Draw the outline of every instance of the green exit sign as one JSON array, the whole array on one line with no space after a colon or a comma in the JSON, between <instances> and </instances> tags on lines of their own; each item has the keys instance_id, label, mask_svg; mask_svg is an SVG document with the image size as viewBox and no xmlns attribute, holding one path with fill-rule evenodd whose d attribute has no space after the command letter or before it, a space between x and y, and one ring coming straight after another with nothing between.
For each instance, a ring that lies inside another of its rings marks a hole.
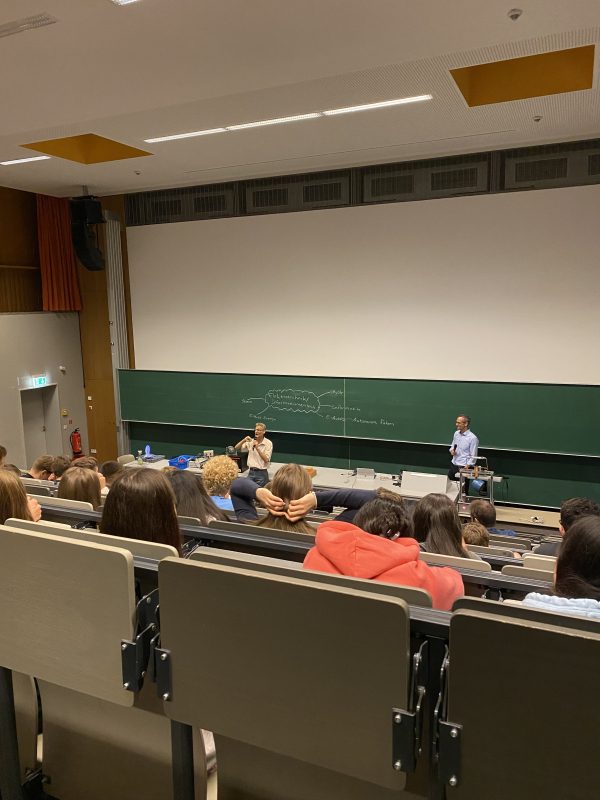
<instances>
[{"instance_id":1,"label":"green exit sign","mask_svg":"<svg viewBox=\"0 0 600 800\"><path fill-rule=\"evenodd\" d=\"M38 388L38 387L42 387L47 385L47 376L43 375L34 375L36 376L32 376L33 380L33 387Z\"/></svg>"}]
</instances>

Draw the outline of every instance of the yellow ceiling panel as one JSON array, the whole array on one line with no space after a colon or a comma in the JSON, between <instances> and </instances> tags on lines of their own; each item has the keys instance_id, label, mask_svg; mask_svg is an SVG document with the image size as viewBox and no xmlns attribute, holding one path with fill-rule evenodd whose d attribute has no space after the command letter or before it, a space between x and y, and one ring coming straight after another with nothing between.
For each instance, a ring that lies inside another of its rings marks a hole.
<instances>
[{"instance_id":1,"label":"yellow ceiling panel","mask_svg":"<svg viewBox=\"0 0 600 800\"><path fill-rule=\"evenodd\" d=\"M93 164L134 158L152 155L152 153L94 134L90 133L74 136L54 139L21 145L28 149L40 152L46 155L53 156L84 164Z\"/></svg>"},{"instance_id":2,"label":"yellow ceiling panel","mask_svg":"<svg viewBox=\"0 0 600 800\"><path fill-rule=\"evenodd\" d=\"M467 103L471 107L576 91L593 88L594 44L580 47L455 69L450 71Z\"/></svg>"}]
</instances>

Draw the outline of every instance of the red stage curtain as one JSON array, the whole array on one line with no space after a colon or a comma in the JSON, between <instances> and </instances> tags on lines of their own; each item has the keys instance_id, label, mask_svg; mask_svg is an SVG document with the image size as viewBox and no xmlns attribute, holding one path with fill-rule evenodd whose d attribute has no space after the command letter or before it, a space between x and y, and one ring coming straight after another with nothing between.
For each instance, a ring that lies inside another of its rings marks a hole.
<instances>
[{"instance_id":1,"label":"red stage curtain","mask_svg":"<svg viewBox=\"0 0 600 800\"><path fill-rule=\"evenodd\" d=\"M58 198L37 194L37 221L43 305L43 311L81 311L82 305L77 273L77 263L71 239L71 228L69 200L65 198Z\"/></svg>"}]
</instances>

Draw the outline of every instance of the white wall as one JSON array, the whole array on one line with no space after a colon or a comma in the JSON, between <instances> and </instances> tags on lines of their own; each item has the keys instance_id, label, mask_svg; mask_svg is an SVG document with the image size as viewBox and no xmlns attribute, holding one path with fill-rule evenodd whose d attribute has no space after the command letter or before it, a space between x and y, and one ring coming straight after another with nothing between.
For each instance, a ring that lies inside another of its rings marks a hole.
<instances>
[{"instance_id":1,"label":"white wall","mask_svg":"<svg viewBox=\"0 0 600 800\"><path fill-rule=\"evenodd\" d=\"M599 217L600 185L559 189L128 228L128 238L136 364L139 369L434 379L579 383L600 384L597 349L600 338L600 230Z\"/></svg>"},{"instance_id":2,"label":"white wall","mask_svg":"<svg viewBox=\"0 0 600 800\"><path fill-rule=\"evenodd\" d=\"M22 467L31 465L26 463L20 392L31 384L31 375L46 374L49 383L57 383L60 408L68 410L69 416L61 420L62 452L70 453L69 434L74 427L79 427L87 446L87 434L82 364L78 318L77 313L8 313L0 315L0 363L2 367L2 381L0 385L0 441L8 450L8 461ZM63 374L59 369L60 365L66 368ZM68 425L69 418L73 420L73 425Z\"/></svg>"}]
</instances>

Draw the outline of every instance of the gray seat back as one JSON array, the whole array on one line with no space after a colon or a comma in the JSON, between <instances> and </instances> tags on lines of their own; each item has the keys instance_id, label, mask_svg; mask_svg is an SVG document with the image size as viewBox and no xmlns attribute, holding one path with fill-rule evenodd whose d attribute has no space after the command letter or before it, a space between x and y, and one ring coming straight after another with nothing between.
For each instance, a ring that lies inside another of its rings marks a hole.
<instances>
[{"instance_id":1,"label":"gray seat back","mask_svg":"<svg viewBox=\"0 0 600 800\"><path fill-rule=\"evenodd\" d=\"M376 581L303 569L302 565L296 562L286 561L270 557L206 547L199 547L190 555L190 560L199 561L237 567L314 582L359 589L363 591L378 593L402 598L407 604L430 608L432 604L432 598L426 591L421 589Z\"/></svg>"},{"instance_id":2,"label":"gray seat back","mask_svg":"<svg viewBox=\"0 0 600 800\"><path fill-rule=\"evenodd\" d=\"M448 789L448 795L461 800L530 800L534 798L586 800L597 795L600 782L600 761L597 757L597 733L600 716L600 695L597 690L598 664L600 660L600 624L594 633L586 624L579 628L556 614L551 622L541 620L535 612L527 619L463 608L453 614L450 626L450 663L448 681L448 729L458 725L452 744L445 735L441 743L443 765L446 754L455 752L456 786Z\"/></svg>"},{"instance_id":3,"label":"gray seat back","mask_svg":"<svg viewBox=\"0 0 600 800\"><path fill-rule=\"evenodd\" d=\"M172 698L165 703L165 711L172 719L213 730L216 734L304 764L304 768L320 767L385 789L402 790L406 775L394 768L392 746L393 708L406 709L408 701L410 634L408 607L402 599L222 565L167 559L159 564L162 646L171 653ZM281 797L288 796L285 773L279 776ZM182 608L202 608L203 613L194 617L180 612Z\"/></svg>"}]
</instances>

